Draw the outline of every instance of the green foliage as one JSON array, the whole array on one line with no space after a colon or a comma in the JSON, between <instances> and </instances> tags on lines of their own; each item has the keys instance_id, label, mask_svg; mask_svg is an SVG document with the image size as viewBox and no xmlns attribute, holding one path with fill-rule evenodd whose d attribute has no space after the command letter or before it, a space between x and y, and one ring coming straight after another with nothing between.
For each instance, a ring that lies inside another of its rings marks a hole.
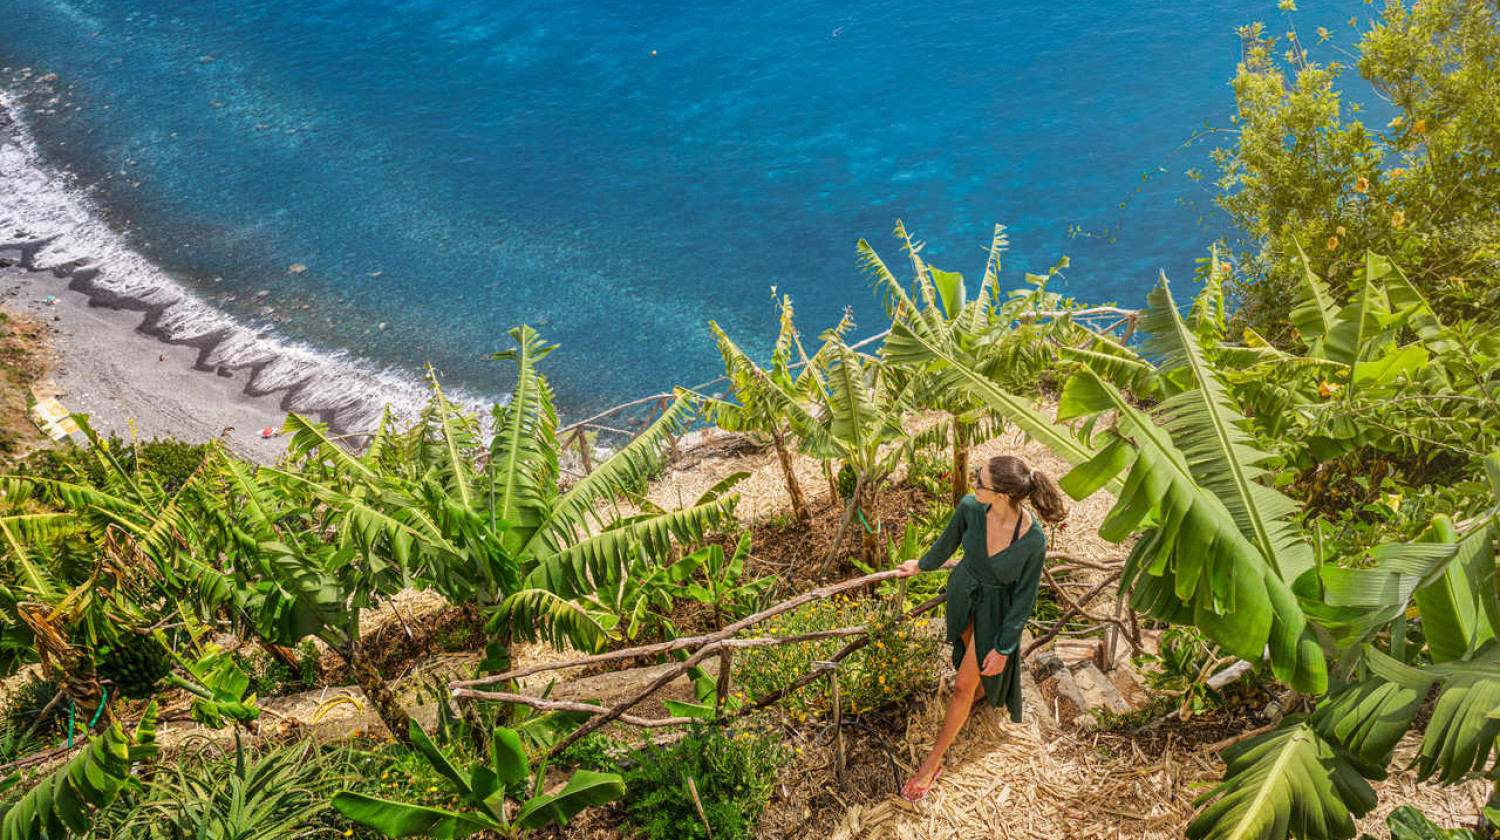
<instances>
[{"instance_id":1,"label":"green foliage","mask_svg":"<svg viewBox=\"0 0 1500 840\"><path fill-rule=\"evenodd\" d=\"M905 700L915 693L930 691L936 680L937 640L926 631L930 619L894 622L889 602L836 596L832 599L815 601L761 624L751 636L782 637L846 627L867 627L873 630L870 644L842 660L839 670L841 702L846 714L868 711ZM812 670L814 661L827 660L850 640L837 638L823 641L747 649L735 659L734 683L740 696L753 698L783 687ZM780 702L794 720L804 720L830 712L831 694L826 680L819 680Z\"/></svg>"},{"instance_id":2,"label":"green foliage","mask_svg":"<svg viewBox=\"0 0 1500 840\"><path fill-rule=\"evenodd\" d=\"M127 808L124 800L100 818L98 829L119 840L287 840L308 836L310 826L318 824L328 806L323 787L337 772L311 740L253 755L237 741L233 753L225 756L208 749L193 750L158 768L143 796L130 798Z\"/></svg>"},{"instance_id":3,"label":"green foliage","mask_svg":"<svg viewBox=\"0 0 1500 840\"><path fill-rule=\"evenodd\" d=\"M68 705L67 700L58 700L59 688L55 682L32 675L11 689L7 696L5 706L0 712L0 761L8 762L35 750L44 743L54 743L67 737Z\"/></svg>"},{"instance_id":4,"label":"green foliage","mask_svg":"<svg viewBox=\"0 0 1500 840\"><path fill-rule=\"evenodd\" d=\"M63 765L34 783L31 789L17 801L0 803L0 836L10 840L39 840L68 837L69 832L80 834L88 833L93 812L109 805L131 782L131 768L134 763L148 760L156 755L155 732L157 708L154 702L148 706L132 735L128 737L118 722L112 724ZM21 777L17 772L0 783L0 789L14 787Z\"/></svg>"},{"instance_id":5,"label":"green foliage","mask_svg":"<svg viewBox=\"0 0 1500 840\"><path fill-rule=\"evenodd\" d=\"M1488 835L1465 828L1443 829L1427 818L1421 811L1410 805L1404 805L1394 809L1387 819L1391 840L1481 840ZM1362 834L1360 840L1375 840L1369 834Z\"/></svg>"},{"instance_id":6,"label":"green foliage","mask_svg":"<svg viewBox=\"0 0 1500 840\"><path fill-rule=\"evenodd\" d=\"M754 835L755 824L772 794L778 770L791 756L775 736L753 732L706 729L694 732L666 748L647 747L629 757L636 764L624 774L630 795L626 803L626 823L632 831L649 840L677 840L681 838L713 838L717 840L746 840Z\"/></svg>"},{"instance_id":7,"label":"green foliage","mask_svg":"<svg viewBox=\"0 0 1500 840\"><path fill-rule=\"evenodd\" d=\"M409 734L412 745L457 794L459 811L383 799L352 791L341 792L333 798L333 806L348 818L392 837L425 836L460 839L488 829L511 837L554 822L564 824L584 808L605 804L623 796L625 788L618 775L582 770L575 772L561 790L549 795L540 793L542 772L533 772L516 731L496 726L486 758L473 762L466 771L455 767L414 721ZM513 813L508 799L515 799L518 807Z\"/></svg>"},{"instance_id":8,"label":"green foliage","mask_svg":"<svg viewBox=\"0 0 1500 840\"><path fill-rule=\"evenodd\" d=\"M1500 291L1500 230L1492 211L1500 202L1500 179L1491 157L1500 139L1500 118L1492 104L1500 99L1500 79L1492 60L1500 46L1500 13L1492 3L1469 0L1420 0L1387 4L1373 27L1357 30L1355 63L1370 92L1391 104L1397 115L1385 125L1364 123L1360 104L1348 102L1348 66L1340 61L1318 64L1294 32L1279 40L1258 23L1241 31L1247 47L1233 84L1238 102L1236 144L1213 154L1221 170L1219 203L1255 248L1239 255L1240 270L1230 287L1242 305L1235 318L1284 347L1293 336L1284 312L1299 279L1298 243L1329 257L1331 289L1342 297L1366 248L1388 254L1410 269L1414 284L1443 316L1493 320Z\"/></svg>"}]
</instances>

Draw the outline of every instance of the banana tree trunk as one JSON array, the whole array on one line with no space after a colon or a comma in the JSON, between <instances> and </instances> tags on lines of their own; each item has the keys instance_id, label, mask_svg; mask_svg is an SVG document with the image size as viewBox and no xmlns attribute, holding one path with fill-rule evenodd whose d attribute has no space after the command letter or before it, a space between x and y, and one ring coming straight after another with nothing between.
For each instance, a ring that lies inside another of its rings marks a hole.
<instances>
[{"instance_id":1,"label":"banana tree trunk","mask_svg":"<svg viewBox=\"0 0 1500 840\"><path fill-rule=\"evenodd\" d=\"M829 487L830 498L832 502L836 504L841 498L838 487L837 480L832 469L831 464L827 459L822 462L822 468Z\"/></svg>"},{"instance_id":2,"label":"banana tree trunk","mask_svg":"<svg viewBox=\"0 0 1500 840\"><path fill-rule=\"evenodd\" d=\"M951 482L951 503L956 507L968 491L968 455L967 436L963 425L955 418L953 422L953 448Z\"/></svg>"},{"instance_id":3,"label":"banana tree trunk","mask_svg":"<svg viewBox=\"0 0 1500 840\"><path fill-rule=\"evenodd\" d=\"M884 571L885 561L881 535L874 532L875 522L870 521L874 516L875 503L878 486L872 481L866 483L857 496L856 515L856 525L861 535L861 560L867 567L876 571Z\"/></svg>"},{"instance_id":4,"label":"banana tree trunk","mask_svg":"<svg viewBox=\"0 0 1500 840\"><path fill-rule=\"evenodd\" d=\"M784 475L786 486L791 499L795 517L800 524L805 527L810 523L810 515L802 492L794 471L791 455L786 446L784 437L779 429L773 428L772 435L779 462Z\"/></svg>"},{"instance_id":5,"label":"banana tree trunk","mask_svg":"<svg viewBox=\"0 0 1500 840\"><path fill-rule=\"evenodd\" d=\"M371 661L362 645L357 642L347 649L339 652L348 664L358 684L386 727L398 742L409 745L409 728L411 719L405 708L401 705L390 685Z\"/></svg>"}]
</instances>

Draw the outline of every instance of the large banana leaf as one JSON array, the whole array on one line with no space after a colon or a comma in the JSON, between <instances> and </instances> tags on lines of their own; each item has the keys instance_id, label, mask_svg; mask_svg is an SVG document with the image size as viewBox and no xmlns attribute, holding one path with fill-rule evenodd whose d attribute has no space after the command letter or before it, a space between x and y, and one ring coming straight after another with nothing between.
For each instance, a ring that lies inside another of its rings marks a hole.
<instances>
[{"instance_id":1,"label":"large banana leaf","mask_svg":"<svg viewBox=\"0 0 1500 840\"><path fill-rule=\"evenodd\" d=\"M518 345L517 350L496 354L497 358L515 359L518 367L518 375L509 402L494 409L494 428L486 470L488 505L494 516L512 524L502 543L515 555L546 519L558 478L558 458L556 438L557 419L551 398L551 390L537 365L555 346L544 343L534 330L525 325L510 332Z\"/></svg>"},{"instance_id":2,"label":"large banana leaf","mask_svg":"<svg viewBox=\"0 0 1500 840\"><path fill-rule=\"evenodd\" d=\"M522 829L539 828L553 822L564 825L574 816L586 808L610 803L624 796L626 787L618 774L579 770L570 777L564 788L556 793L537 796L525 802L515 818L515 824Z\"/></svg>"},{"instance_id":3,"label":"large banana leaf","mask_svg":"<svg viewBox=\"0 0 1500 840\"><path fill-rule=\"evenodd\" d=\"M1165 620L1196 624L1224 648L1249 661L1259 661L1267 645L1276 675L1305 690L1320 694L1326 685L1326 661L1290 585L1243 530L1223 500L1199 481L1188 455L1178 448L1173 433L1133 406L1119 391L1085 367L1069 380L1060 403L1059 418L1064 420L1113 411L1117 416L1115 437L1094 458L1078 466L1061 480L1062 488L1077 499L1088 495L1129 469L1115 505L1100 529L1101 537L1121 542L1146 527L1127 560L1121 588L1129 591L1136 608ZM1201 445L1197 451L1205 466L1211 467L1211 453ZM1227 457L1241 457L1248 446L1227 452Z\"/></svg>"},{"instance_id":4,"label":"large banana leaf","mask_svg":"<svg viewBox=\"0 0 1500 840\"><path fill-rule=\"evenodd\" d=\"M1222 755L1226 764L1225 779L1206 797L1214 801L1188 825L1186 835L1194 840L1279 840L1294 832L1305 840L1341 840L1355 836L1355 827L1350 813L1363 814L1376 804L1375 792L1348 761L1322 740L1309 724L1302 722L1288 725L1226 749Z\"/></svg>"},{"instance_id":5,"label":"large banana leaf","mask_svg":"<svg viewBox=\"0 0 1500 840\"><path fill-rule=\"evenodd\" d=\"M439 809L382 799L355 792L344 791L336 794L332 800L333 807L349 819L371 827L389 837L423 837L435 840L460 840L486 830L497 830L499 826L475 813L457 813Z\"/></svg>"}]
</instances>

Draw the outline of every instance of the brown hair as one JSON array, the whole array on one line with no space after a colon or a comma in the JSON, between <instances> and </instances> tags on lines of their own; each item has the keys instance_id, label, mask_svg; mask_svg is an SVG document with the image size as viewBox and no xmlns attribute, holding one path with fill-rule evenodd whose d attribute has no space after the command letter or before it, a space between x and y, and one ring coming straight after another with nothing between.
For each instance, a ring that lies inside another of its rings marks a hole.
<instances>
[{"instance_id":1,"label":"brown hair","mask_svg":"<svg viewBox=\"0 0 1500 840\"><path fill-rule=\"evenodd\" d=\"M1023 459L1013 456L996 456L987 461L986 468L993 489L1006 495L1017 502L1029 501L1042 519L1050 523L1056 523L1066 519L1067 512L1062 495L1056 483L1045 474L1028 466Z\"/></svg>"}]
</instances>

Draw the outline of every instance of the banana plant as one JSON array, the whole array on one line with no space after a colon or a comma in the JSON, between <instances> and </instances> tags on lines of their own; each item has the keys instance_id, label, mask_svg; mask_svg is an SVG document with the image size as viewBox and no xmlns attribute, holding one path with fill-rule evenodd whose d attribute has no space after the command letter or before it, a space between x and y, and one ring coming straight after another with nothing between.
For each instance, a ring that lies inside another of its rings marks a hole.
<instances>
[{"instance_id":1,"label":"banana plant","mask_svg":"<svg viewBox=\"0 0 1500 840\"><path fill-rule=\"evenodd\" d=\"M862 268L872 277L892 323L919 319L926 332L951 352L986 359L1014 371L1017 367L1008 351L1030 342L1016 342L1003 349L994 339L997 314L997 287L1002 255L1009 245L1004 225L995 226L982 281L972 299L961 273L943 271L926 263L920 253L924 243L914 240L899 220L894 232L911 264L913 293L909 293L868 242L862 239L856 244ZM940 364L928 363L901 368L914 378L916 406L946 412L952 443L952 465L950 473L950 502L955 505L969 490L968 454L970 447L1001 432L1000 419L967 389L950 387Z\"/></svg>"},{"instance_id":2,"label":"banana plant","mask_svg":"<svg viewBox=\"0 0 1500 840\"><path fill-rule=\"evenodd\" d=\"M743 581L745 562L749 555L752 538L747 532L737 544L733 553L727 556L722 546L714 543L700 548L686 558L693 566L687 581L686 594L689 599L711 606L714 612L714 628L721 628L725 614L737 617L745 612L774 582L774 576L768 576L747 582ZM693 576L701 570L703 583L699 583Z\"/></svg>"},{"instance_id":3,"label":"banana plant","mask_svg":"<svg viewBox=\"0 0 1500 840\"><path fill-rule=\"evenodd\" d=\"M564 824L582 810L614 801L624 796L625 787L620 775L581 770L574 773L559 791L546 795L540 791L544 767L533 772L517 732L500 726L494 729L487 757L462 770L454 766L431 741L423 729L413 721L409 740L436 772L448 781L465 807L460 812L396 802L347 791L336 794L331 803L340 813L389 837L426 837L458 839L489 830L509 839L552 823Z\"/></svg>"},{"instance_id":4,"label":"banana plant","mask_svg":"<svg viewBox=\"0 0 1500 840\"><path fill-rule=\"evenodd\" d=\"M0 838L7 840L41 840L88 834L95 813L111 804L133 780L132 766L155 758L158 748L155 742L157 706L153 700L147 707L132 734L128 737L119 722L114 722L79 752L62 765L33 784L30 790L18 799L0 803ZM0 791L18 786L21 774L16 772L0 782Z\"/></svg>"},{"instance_id":5,"label":"banana plant","mask_svg":"<svg viewBox=\"0 0 1500 840\"><path fill-rule=\"evenodd\" d=\"M770 367L762 370L740 350L716 322L710 321L709 326L715 337L736 402L715 398L704 398L704 407L710 419L719 427L728 431L764 434L770 439L775 450L796 520L804 527L810 523L810 514L795 471L788 442L792 435L792 429L781 411L779 395L767 391L775 388L782 394L797 395L805 392L809 374L805 372L800 376L792 372L792 349L801 345L794 324L791 297L783 296L780 302L779 335L774 345Z\"/></svg>"}]
</instances>

